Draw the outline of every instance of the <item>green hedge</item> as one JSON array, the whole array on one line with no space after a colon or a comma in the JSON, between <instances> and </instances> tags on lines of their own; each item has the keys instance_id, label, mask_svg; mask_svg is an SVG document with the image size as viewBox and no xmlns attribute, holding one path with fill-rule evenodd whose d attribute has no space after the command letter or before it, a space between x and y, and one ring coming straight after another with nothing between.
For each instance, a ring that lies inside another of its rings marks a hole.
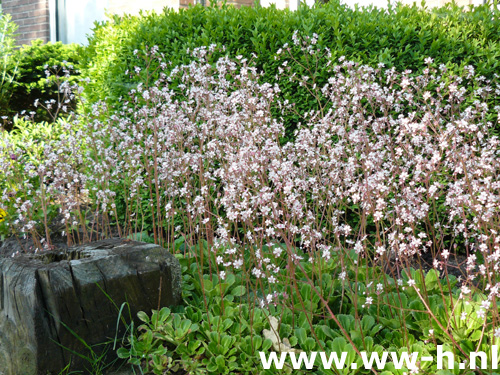
<instances>
[{"instance_id":1,"label":"green hedge","mask_svg":"<svg viewBox=\"0 0 500 375\"><path fill-rule=\"evenodd\" d=\"M399 70L410 69L417 73L425 67L424 59L430 56L439 64L445 64L453 71L464 65L473 64L479 73L489 78L499 71L500 53L500 21L498 15L487 6L479 6L468 11L453 4L430 10L419 7L398 5L385 10L374 8L351 9L336 0L311 8L304 6L295 12L275 8L249 7L236 8L229 6L203 8L199 5L178 12L166 9L162 14L143 14L139 16L116 17L107 23L97 24L83 60L82 73L93 81L87 88L86 95L92 101L107 98L113 101L125 94L136 83L125 73L141 63L133 54L134 50L144 51L146 47L157 46L174 65L187 62L189 58L186 49L214 44L224 45L231 56L242 55L249 58L253 52L257 54L256 65L265 71L264 79L273 84L280 62L273 59L273 55L286 43L292 44L292 34L297 29L301 35L319 34L318 46L331 48L334 59L341 56L374 66L381 62ZM308 104L303 92L294 83L282 88L285 97L298 104L300 110L307 110ZM303 54L298 50L292 50L298 60L304 59ZM285 119L287 125L296 121L292 116ZM322 77L317 77L319 83L323 82Z\"/></svg>"},{"instance_id":2,"label":"green hedge","mask_svg":"<svg viewBox=\"0 0 500 375\"><path fill-rule=\"evenodd\" d=\"M60 67L65 66L70 74L70 81L76 82L78 74L78 66L81 47L74 44L65 45L60 42L44 44L42 40L34 40L31 45L25 45L13 53L13 57L16 62L11 68L14 79L10 89L10 99L0 107L1 114L10 118L17 114L35 112L35 121L53 121L47 110L39 106L35 107L34 103L38 99L42 104L50 100L58 100L58 87L54 79L56 73L61 76L64 74ZM46 71L51 73L51 78L47 79Z\"/></svg>"},{"instance_id":3,"label":"green hedge","mask_svg":"<svg viewBox=\"0 0 500 375\"><path fill-rule=\"evenodd\" d=\"M5 122L3 117L7 114L3 109L7 109L12 95L12 87L17 69L16 70L17 65L13 56L15 48L15 33L17 29L17 25L12 21L10 15L5 15L0 12L0 120L1 125Z\"/></svg>"}]
</instances>

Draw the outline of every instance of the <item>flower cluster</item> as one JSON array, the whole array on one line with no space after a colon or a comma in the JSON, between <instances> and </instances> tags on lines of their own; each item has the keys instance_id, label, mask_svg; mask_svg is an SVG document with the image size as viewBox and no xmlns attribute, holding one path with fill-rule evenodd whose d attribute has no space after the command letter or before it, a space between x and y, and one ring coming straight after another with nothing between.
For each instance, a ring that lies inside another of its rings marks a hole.
<instances>
[{"instance_id":1,"label":"flower cluster","mask_svg":"<svg viewBox=\"0 0 500 375\"><path fill-rule=\"evenodd\" d=\"M122 100L122 108L112 112L103 102L93 105L93 114L56 143L46 146L40 165L25 164L27 199L14 198L21 231L30 231L35 225L32 209L57 198L65 223L78 224L81 191L91 196L102 223L115 222L121 235L149 230L157 243L170 246L181 234L192 246L206 239L215 271L224 276L232 268L244 268L256 280L267 279L270 285L288 280L304 258L314 264L338 258L340 280L349 281L348 262L355 266L360 258L389 269L399 281L402 269L410 268L414 258L429 254L437 270L446 272L449 261L458 254L467 254L463 288L471 286L479 275L488 282L489 301L497 298L500 261L499 207L500 140L494 135L499 109L488 106L490 96L500 94L499 85L476 76L472 67L465 67L461 76L450 75L445 66L434 67L432 58L421 75L361 65L344 59L323 67L331 73L326 83L315 82L314 70L300 77L288 74L294 59L286 54L289 48L301 48L311 61L319 55L330 57L329 51L318 51L316 36L303 41L294 33L293 46L281 49L275 59L283 62L279 80L295 81L319 100L317 108L301 114L292 142L283 142L286 128L274 112L296 110L280 97L280 85L262 82L262 74L247 59L224 57L211 62L214 46L192 50L192 63L172 68L154 47L145 54L147 69L132 72L145 79ZM0 144L0 166L8 172L18 151L6 142ZM379 279L373 281L375 296L383 295L386 285ZM369 295L362 306L369 307L375 299ZM2 199L9 199L10 190L5 188ZM410 279L407 286L414 287L416 280ZM273 289L265 294L275 296ZM483 312L491 305L485 302Z\"/></svg>"}]
</instances>

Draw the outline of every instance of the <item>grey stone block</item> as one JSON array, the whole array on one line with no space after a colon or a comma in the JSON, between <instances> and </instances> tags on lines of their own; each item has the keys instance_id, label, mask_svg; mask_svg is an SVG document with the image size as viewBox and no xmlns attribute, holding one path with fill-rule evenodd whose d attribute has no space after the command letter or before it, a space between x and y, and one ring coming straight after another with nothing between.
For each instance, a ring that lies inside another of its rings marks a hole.
<instances>
[{"instance_id":1,"label":"grey stone block","mask_svg":"<svg viewBox=\"0 0 500 375\"><path fill-rule=\"evenodd\" d=\"M67 327L92 347L115 338L118 313L116 306L128 301L133 319L139 311L149 312L159 306L170 306L179 304L181 299L181 269L178 260L166 250L156 245L120 239L111 239L71 248L65 252L46 252L39 254L26 254L13 258L0 258L0 375L38 375L57 374L71 361L73 370L83 370L90 365L61 347L80 353L87 354L84 346ZM97 284L108 294L112 301L100 290ZM96 353L101 349L95 347Z\"/></svg>"}]
</instances>

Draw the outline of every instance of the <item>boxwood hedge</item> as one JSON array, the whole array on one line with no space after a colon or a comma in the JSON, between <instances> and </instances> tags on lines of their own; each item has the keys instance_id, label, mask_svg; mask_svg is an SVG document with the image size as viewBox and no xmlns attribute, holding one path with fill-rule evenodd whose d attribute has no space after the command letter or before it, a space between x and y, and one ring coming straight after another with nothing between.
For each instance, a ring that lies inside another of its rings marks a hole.
<instances>
[{"instance_id":1,"label":"boxwood hedge","mask_svg":"<svg viewBox=\"0 0 500 375\"><path fill-rule=\"evenodd\" d=\"M326 4L313 7L301 6L298 11L280 10L274 7L264 8L259 6L236 8L227 5L207 7L196 6L176 11L165 9L162 14L144 13L138 16L115 17L110 21L96 24L81 67L84 76L91 78L86 93L91 102L106 98L114 102L136 84L127 72L142 63L132 53L156 45L174 65L188 61L187 49L214 44L225 46L227 54L248 57L256 53L256 65L265 71L264 80L271 83L275 82L281 62L274 59L275 53L286 43L291 43L295 29L302 35L319 34L318 46L330 48L334 59L344 56L349 59L374 66L381 63L399 70L409 69L418 74L425 66L424 59L431 56L437 64L446 64L452 72L469 63L475 66L478 73L490 78L499 71L500 55L500 20L497 12L489 5L465 8L452 4L433 9L415 5L411 6L399 4L382 9L372 7L352 9L335 0L331 0ZM284 96L297 104L299 112L310 109L307 96L294 82L281 87ZM284 119L288 128L292 127L297 119L291 114ZM299 60L305 58L297 48L295 57ZM318 84L323 81L320 75L316 77ZM300 69L299 65L294 65L294 69Z\"/></svg>"}]
</instances>

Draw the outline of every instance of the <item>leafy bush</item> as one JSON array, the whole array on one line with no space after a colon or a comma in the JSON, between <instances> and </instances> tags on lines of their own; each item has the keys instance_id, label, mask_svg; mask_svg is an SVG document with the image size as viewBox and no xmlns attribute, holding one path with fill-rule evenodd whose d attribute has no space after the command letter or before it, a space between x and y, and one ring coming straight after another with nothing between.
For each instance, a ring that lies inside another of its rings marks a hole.
<instances>
[{"instance_id":1,"label":"leafy bush","mask_svg":"<svg viewBox=\"0 0 500 375\"><path fill-rule=\"evenodd\" d=\"M117 355L136 367L138 373L157 374L185 372L191 374L218 374L266 375L293 373L288 358L280 372L276 367L264 370L259 352L268 357L271 351L280 352L289 351L298 354L303 351L309 357L313 351L336 353L340 359L343 351L347 353L343 369L336 372L348 375L373 373L365 368L359 353L366 352L369 359L373 353L392 352L416 352L420 356L436 355L436 344L452 350L455 342L460 342L466 353L478 350L486 352L490 364L492 359L490 347L498 341L491 329L491 320L486 318L487 328L482 332L485 321L482 315L488 302L486 294L478 293L470 301L462 299L456 277L440 278L436 269L425 273L410 268L398 281L387 274L385 285L368 282L361 275L382 272L363 259L356 267L351 265L344 268L345 278L336 278L342 271L337 256L316 266L323 270L322 279L314 277L314 267L307 260L299 263L293 282L288 285L279 284L269 285L269 281L251 278L241 269L229 273L219 272L215 275L206 262L203 266L198 260L202 251L207 258L212 256L205 241L190 249L181 237L175 245L183 272L183 306L156 310L151 313L142 312L138 314L141 325L124 339ZM435 362L421 362L416 364L418 373L448 375L455 373L444 370L439 371ZM388 375L409 373L408 364L398 370L390 356L380 374ZM330 374L332 370L324 369L318 354L313 368L302 373ZM271 295L254 294L255 283L262 283L274 290ZM458 349L455 353L455 368L468 358ZM351 363L356 363L358 370L351 370ZM428 304L432 314L426 311L424 303ZM471 370L459 373L471 375ZM422 300L419 291L426 294Z\"/></svg>"},{"instance_id":2,"label":"leafy bush","mask_svg":"<svg viewBox=\"0 0 500 375\"><path fill-rule=\"evenodd\" d=\"M0 81L0 116L4 121L3 117L7 115L7 110L12 94L12 88L17 71L17 67L16 60L13 56L15 43L14 34L17 28L17 25L11 21L10 15L5 15L0 13L0 57L1 61L0 72L1 76Z\"/></svg>"},{"instance_id":3,"label":"leafy bush","mask_svg":"<svg viewBox=\"0 0 500 375\"><path fill-rule=\"evenodd\" d=\"M30 46L26 45L14 52L13 57L17 62L17 73L10 89L10 99L0 107L1 112L12 120L12 116L17 114L32 115L33 121L53 121L59 111L55 108L51 108L57 103L67 106L69 111L73 105L69 102L65 103L59 90L61 83L58 77L64 76L70 84L74 84L78 79L78 64L80 53L80 46L74 44L66 45L60 42L44 44L42 40L34 40ZM47 105L51 111L47 111Z\"/></svg>"},{"instance_id":4,"label":"leafy bush","mask_svg":"<svg viewBox=\"0 0 500 375\"><path fill-rule=\"evenodd\" d=\"M184 368L193 373L255 373L256 349L270 347L264 329L270 328L263 316L274 316L279 322L278 332L284 344L310 352L318 348L348 352L352 362L360 350L373 351L410 349L425 354L435 351L435 343L443 343L463 360L470 348L486 348L500 341L499 313L497 307L500 284L499 190L500 140L491 130L498 121L500 108L487 105L500 95L500 83L478 75L472 66L457 67L457 76L431 58L426 58L420 75L381 66L377 69L334 56L331 50L318 48L319 38L294 32L289 45L272 57L281 70L272 84L262 80L267 75L242 56L217 58L216 46L195 48L188 63L171 68L167 57L156 46L134 54L137 85L121 101L120 111L102 102L93 104L91 113L82 113L60 138L45 145L40 163L15 163L25 154L8 142L0 143L0 172L7 183L20 176L19 186L29 186L31 194L4 189L1 198L12 206L5 221L19 232L51 244L50 231L41 232L37 226L47 226L51 206L59 208L69 244L88 226L108 227L114 223L120 236L147 239L183 255L186 310L159 309L151 315L139 314L143 323L137 336L132 336L118 355L157 373ZM281 86L291 82L302 89L309 109L291 142L283 142L285 124L271 113L279 107L284 114L297 108L280 97ZM87 210L95 217L87 224L81 194L92 198ZM309 60L301 75L289 67L300 62L299 55ZM449 272L458 268L461 285ZM422 363L423 370L444 375L433 368ZM383 375L404 373L388 367ZM429 273L420 265L429 258ZM468 257L455 260L459 249ZM324 75L325 85L318 82L318 74Z\"/></svg>"},{"instance_id":5,"label":"leafy bush","mask_svg":"<svg viewBox=\"0 0 500 375\"><path fill-rule=\"evenodd\" d=\"M193 231L191 241L201 234L211 241L218 241L222 254L231 236L242 244L253 244L253 231L262 232L263 244L275 238L313 252L336 241L340 233L357 233L366 243L358 245L377 259L382 259L389 246L397 259L400 250L405 259L426 250L434 256L441 250L467 252L478 246L482 232L494 228L498 210L490 205L495 199L498 185L486 182L499 166L495 156L499 138L490 135L500 108L487 108L488 97L498 97L498 84L476 76L473 67L465 67L459 76L446 75L446 67L437 65L429 58L423 75L415 77L389 69L379 70L345 61L323 70L328 74L328 84L320 88L311 76L296 77L291 71L284 71L280 81L297 80L299 86L309 90L320 108L304 118L304 126L297 130L295 142L281 144L285 126L271 116L271 108L275 105L287 110L290 106L278 100L280 86L257 82L264 76L244 59L220 58L213 67L208 61L215 48L195 49L192 64L176 67L169 76L163 72L168 66L154 48L145 58L146 65L160 64L161 78L132 90L121 111L110 115L106 105L94 106L93 117L84 121L83 129L64 138L65 144L56 143L45 148L44 161L39 165L20 166L21 170L40 177L40 186L52 191L54 201L68 201L64 181L71 176L70 186L93 192L94 205L115 222L123 235L147 231L157 244L170 243L179 231ZM7 146L0 154L7 180L15 149ZM30 217L17 204L21 232L31 231ZM292 49L308 51L317 41L302 40L295 35ZM381 231L387 226L394 229L390 238L382 238ZM456 199L457 186L464 186L466 198ZM79 206L68 205L67 224L73 223L71 211ZM88 142L89 154L82 154L79 144ZM277 55L276 60L286 67L287 55ZM473 169L462 176L463 162ZM30 197L30 207L35 207L36 197ZM323 58L322 53L314 53L311 58ZM154 69L137 74L157 74ZM73 169L92 165L91 169Z\"/></svg>"},{"instance_id":6,"label":"leafy bush","mask_svg":"<svg viewBox=\"0 0 500 375\"><path fill-rule=\"evenodd\" d=\"M188 62L190 58L187 49L214 44L226 47L226 52L232 56L241 55L249 60L255 53L256 67L264 71L262 82L274 83L282 68L281 63L274 59L276 52L291 41L294 30L311 37L317 33L317 48L329 47L334 61L344 55L347 59L376 67L380 62L389 68L394 67L399 71L410 70L416 74L426 68L423 58L432 57L438 65L445 64L449 70L456 72L459 66L474 65L479 75L491 78L500 68L500 20L497 13L486 5L472 8L470 12L450 3L442 8L426 10L416 6L399 5L390 6L388 10L372 8L351 9L337 1L331 1L327 4L310 9L304 6L295 12L273 8L245 7L238 9L228 6L204 8L198 5L178 12L166 9L162 14L116 17L110 22L96 25L83 64L83 74L92 80L85 93L92 103L99 99L110 98L113 103L128 93L144 76L130 78L127 72L132 72L136 66L144 70L145 64L133 58L135 50L144 53L146 47L158 46L159 50L173 66ZM293 82L282 82L281 87L284 98L295 104L299 113L305 113L317 105L307 91ZM303 75L307 67L308 56L294 50L292 74ZM300 118L292 113L283 120L289 137ZM316 78L318 86L326 83L327 73L319 68ZM273 114L278 115L280 110L275 109Z\"/></svg>"},{"instance_id":7,"label":"leafy bush","mask_svg":"<svg viewBox=\"0 0 500 375\"><path fill-rule=\"evenodd\" d=\"M34 197L41 194L40 175L26 173L28 168L41 166L46 159L45 152L46 148L58 142L68 134L68 121L61 118L51 123L43 122L38 123L14 117L14 125L10 132L0 129L0 154L4 155L0 180L0 191L2 195L0 202L0 207L6 215L7 220L0 222L0 240L17 232L12 225L17 209L26 210L28 206L33 210L34 216L30 217L31 222L39 224L33 226L33 230L39 230L46 236L45 229L41 223L53 220L58 212L58 206L45 200L42 208L41 204L31 208L30 204L19 206L19 202L37 201Z\"/></svg>"}]
</instances>

